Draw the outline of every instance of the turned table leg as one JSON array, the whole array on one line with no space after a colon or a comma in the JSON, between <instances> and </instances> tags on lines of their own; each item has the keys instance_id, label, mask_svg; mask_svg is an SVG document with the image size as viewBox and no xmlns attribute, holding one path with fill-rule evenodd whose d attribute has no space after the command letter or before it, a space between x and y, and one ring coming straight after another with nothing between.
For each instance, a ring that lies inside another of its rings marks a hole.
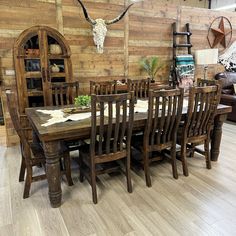
<instances>
[{"instance_id":1,"label":"turned table leg","mask_svg":"<svg viewBox=\"0 0 236 236\"><path fill-rule=\"evenodd\" d=\"M213 131L212 130L211 145L211 154L210 152L211 157L211 161L217 161L220 151L220 146L222 134L222 128L223 124L227 117L227 114L220 114L215 117Z\"/></svg>"},{"instance_id":2,"label":"turned table leg","mask_svg":"<svg viewBox=\"0 0 236 236\"><path fill-rule=\"evenodd\" d=\"M62 193L61 186L61 178L60 163L59 163L61 152L61 146L59 141L50 141L52 142L47 142L43 144L43 146L46 158L46 173L48 182L49 192L49 197L51 205L51 206L55 208L60 206L61 204Z\"/></svg>"}]
</instances>

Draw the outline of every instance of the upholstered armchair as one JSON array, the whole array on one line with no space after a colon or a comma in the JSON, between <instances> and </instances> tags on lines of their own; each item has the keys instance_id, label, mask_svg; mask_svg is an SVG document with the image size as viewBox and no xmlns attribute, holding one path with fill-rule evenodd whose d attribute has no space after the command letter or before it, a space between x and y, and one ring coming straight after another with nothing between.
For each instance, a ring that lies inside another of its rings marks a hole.
<instances>
[{"instance_id":1,"label":"upholstered armchair","mask_svg":"<svg viewBox=\"0 0 236 236\"><path fill-rule=\"evenodd\" d=\"M229 105L232 106L232 112L228 114L227 120L236 121L236 95L234 89L234 85L232 84L236 84L236 72L223 72L215 75L215 79L217 80L221 80L222 82L222 91L220 103L225 105Z\"/></svg>"}]
</instances>

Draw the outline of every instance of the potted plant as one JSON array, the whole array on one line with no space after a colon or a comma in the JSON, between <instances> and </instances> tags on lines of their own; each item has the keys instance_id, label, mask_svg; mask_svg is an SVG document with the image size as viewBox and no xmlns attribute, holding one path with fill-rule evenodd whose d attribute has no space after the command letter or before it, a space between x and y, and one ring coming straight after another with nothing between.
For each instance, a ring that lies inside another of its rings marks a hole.
<instances>
[{"instance_id":1,"label":"potted plant","mask_svg":"<svg viewBox=\"0 0 236 236\"><path fill-rule=\"evenodd\" d=\"M142 69L146 71L151 81L151 82L155 82L155 77L158 71L163 67L163 63L161 63L158 57L152 57L150 58L142 58L140 61L140 65Z\"/></svg>"},{"instance_id":2,"label":"potted plant","mask_svg":"<svg viewBox=\"0 0 236 236\"><path fill-rule=\"evenodd\" d=\"M91 96L87 95L83 95L79 96L74 99L75 101L75 105L83 109L83 108L87 108L90 107L91 103Z\"/></svg>"}]
</instances>

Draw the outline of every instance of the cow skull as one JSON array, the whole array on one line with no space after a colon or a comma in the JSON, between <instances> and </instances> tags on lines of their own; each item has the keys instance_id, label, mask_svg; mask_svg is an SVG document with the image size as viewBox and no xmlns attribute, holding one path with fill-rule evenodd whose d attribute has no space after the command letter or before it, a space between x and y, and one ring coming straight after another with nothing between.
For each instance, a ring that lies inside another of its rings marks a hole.
<instances>
[{"instance_id":1,"label":"cow skull","mask_svg":"<svg viewBox=\"0 0 236 236\"><path fill-rule=\"evenodd\" d=\"M98 19L93 20L89 15L84 5L83 4L80 0L78 0L83 10L84 15L87 21L92 25L93 29L93 38L94 42L97 47L97 52L99 53L103 53L103 47L105 38L107 31L107 25L109 25L117 22L122 19L128 10L134 3L130 4L120 15L112 20L108 20Z\"/></svg>"}]
</instances>

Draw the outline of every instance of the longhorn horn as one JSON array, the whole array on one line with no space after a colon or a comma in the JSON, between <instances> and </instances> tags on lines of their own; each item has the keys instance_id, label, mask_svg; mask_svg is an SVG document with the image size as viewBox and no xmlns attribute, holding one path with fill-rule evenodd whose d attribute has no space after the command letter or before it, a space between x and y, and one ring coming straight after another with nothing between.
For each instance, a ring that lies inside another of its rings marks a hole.
<instances>
[{"instance_id":1,"label":"longhorn horn","mask_svg":"<svg viewBox=\"0 0 236 236\"><path fill-rule=\"evenodd\" d=\"M106 20L105 23L107 25L109 25L117 22L122 19L128 10L134 3L130 4L126 9L127 10L123 10L125 11L118 16L112 20Z\"/></svg>"},{"instance_id":2,"label":"longhorn horn","mask_svg":"<svg viewBox=\"0 0 236 236\"><path fill-rule=\"evenodd\" d=\"M95 25L96 24L95 20L92 19L87 12L87 11L85 7L81 1L79 0L78 1L83 9L83 12L86 19L90 24Z\"/></svg>"}]
</instances>

